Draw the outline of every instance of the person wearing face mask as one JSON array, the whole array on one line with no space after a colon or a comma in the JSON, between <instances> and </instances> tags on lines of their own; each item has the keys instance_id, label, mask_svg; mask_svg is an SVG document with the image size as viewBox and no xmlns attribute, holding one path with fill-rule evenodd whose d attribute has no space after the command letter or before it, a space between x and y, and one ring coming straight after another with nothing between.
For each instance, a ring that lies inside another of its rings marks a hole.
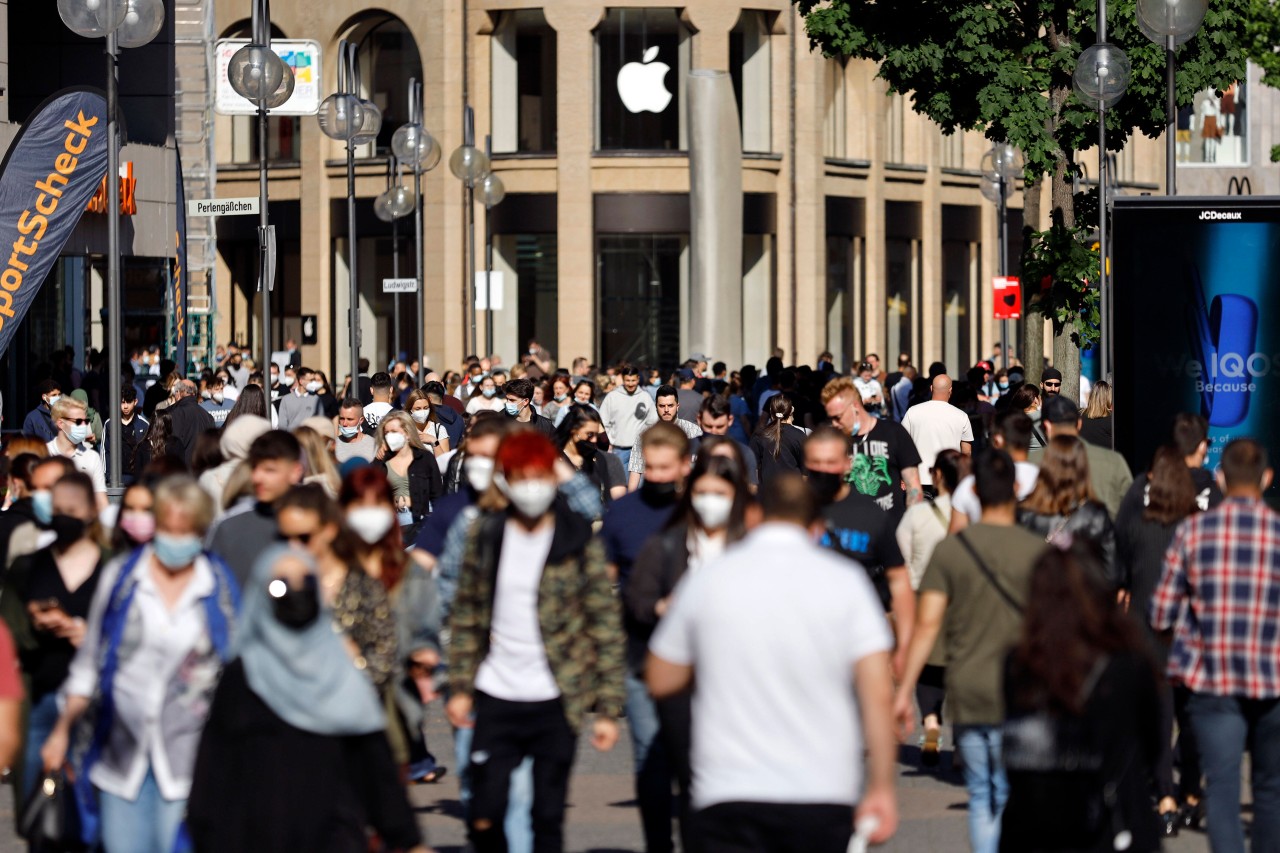
<instances>
[{"instance_id":1,"label":"person wearing face mask","mask_svg":"<svg viewBox=\"0 0 1280 853\"><path fill-rule=\"evenodd\" d=\"M605 504L621 498L627 493L626 476L620 459L614 454L605 452L598 444L599 438L604 432L599 413L589 407L575 404L565 410L566 415L557 431L556 445L574 469L591 479L598 489Z\"/></svg>"},{"instance_id":2,"label":"person wearing face mask","mask_svg":"<svg viewBox=\"0 0 1280 853\"><path fill-rule=\"evenodd\" d=\"M486 376L481 379L479 387L479 393L472 393L466 404L466 411L468 415L474 415L482 411L491 411L500 412L505 410L505 401L497 397L497 387L491 376Z\"/></svg>"},{"instance_id":3,"label":"person wearing face mask","mask_svg":"<svg viewBox=\"0 0 1280 853\"><path fill-rule=\"evenodd\" d=\"M282 395L279 401L279 428L290 432L308 418L322 414L321 402L317 394L322 386L310 368L299 367L294 370L295 380L290 387L290 392Z\"/></svg>"},{"instance_id":4,"label":"person wearing face mask","mask_svg":"<svg viewBox=\"0 0 1280 853\"><path fill-rule=\"evenodd\" d=\"M415 426L420 442L438 457L448 452L450 448L450 437L432 401L424 391L414 390L407 395L404 411L408 412Z\"/></svg>"},{"instance_id":5,"label":"person wearing face mask","mask_svg":"<svg viewBox=\"0 0 1280 853\"><path fill-rule=\"evenodd\" d=\"M47 379L37 385L36 390L40 397L41 402L27 414L22 429L23 434L38 436L46 442L53 440L59 430L54 422L52 412L53 407L62 397L60 386L55 380Z\"/></svg>"},{"instance_id":6,"label":"person wearing face mask","mask_svg":"<svg viewBox=\"0 0 1280 853\"><path fill-rule=\"evenodd\" d=\"M116 558L102 570L90 609L86 628L63 687L66 705L40 751L44 772L55 771L71 761L87 844L99 835L105 849L160 853L172 850L183 819L199 737L221 669L230 658L239 591L236 582L222 562L204 552L201 541L213 514L212 503L193 478L177 475L161 482L156 490L157 528L151 544ZM75 752L69 751L74 727L84 725L77 736Z\"/></svg>"},{"instance_id":7,"label":"person wearing face mask","mask_svg":"<svg viewBox=\"0 0 1280 853\"><path fill-rule=\"evenodd\" d=\"M738 461L704 453L694 466L686 489L663 531L649 539L633 565L624 597L624 615L628 644L628 715L634 729L639 720L630 713L639 706L639 698L630 701L631 690L644 691L644 658L652 633L670 605L673 593L680 579L719 557L727 546L741 539L746 533L746 507L750 500L744 469ZM698 850L689 824L690 764L690 701L688 693L652 704L651 718L643 721L656 730L644 748L635 750L636 790L648 852L673 850L671 827L671 780L678 782L678 814L683 850Z\"/></svg>"},{"instance_id":8,"label":"person wearing face mask","mask_svg":"<svg viewBox=\"0 0 1280 853\"><path fill-rule=\"evenodd\" d=\"M47 448L50 456L60 456L70 459L75 468L90 477L97 493L97 504L100 510L108 505L106 482L101 455L86 444L86 439L89 434L90 424L85 404L71 397L58 399L52 410L54 422L58 429L58 435L48 442Z\"/></svg>"},{"instance_id":9,"label":"person wearing face mask","mask_svg":"<svg viewBox=\"0 0 1280 853\"><path fill-rule=\"evenodd\" d=\"M58 719L57 691L66 677L70 663L85 634L86 622L105 555L101 544L93 484L85 474L73 472L62 477L52 489L52 514L50 526L55 538L51 544L15 561L5 578L3 593L0 597L0 614L14 637L22 670L29 686L30 709L18 787L23 802L41 778L40 747Z\"/></svg>"},{"instance_id":10,"label":"person wearing face mask","mask_svg":"<svg viewBox=\"0 0 1280 853\"><path fill-rule=\"evenodd\" d=\"M443 495L443 481L433 453L423 446L413 420L403 411L393 411L384 417L380 423L374 437L379 450L379 457L374 464L383 468L392 486L398 521L406 541L412 541L421 522L430 513L433 502Z\"/></svg>"},{"instance_id":11,"label":"person wearing face mask","mask_svg":"<svg viewBox=\"0 0 1280 853\"><path fill-rule=\"evenodd\" d=\"M276 547L264 553L247 588L237 640L237 656L221 677L197 754L188 813L188 828L196 851L234 850L255 853L284 850L323 850L335 853L364 853L371 828L389 849L426 853L417 823L390 753L380 699L341 636L331 629L332 609L318 592L319 569L312 556L299 549Z\"/></svg>"},{"instance_id":12,"label":"person wearing face mask","mask_svg":"<svg viewBox=\"0 0 1280 853\"><path fill-rule=\"evenodd\" d=\"M32 452L14 453L9 462L9 468L7 480L7 498L9 503L6 509L0 513L0 568L9 566L8 554L10 542L15 532L22 527L33 532L38 530L32 499L32 487L33 474L41 459Z\"/></svg>"},{"instance_id":13,"label":"person wearing face mask","mask_svg":"<svg viewBox=\"0 0 1280 853\"><path fill-rule=\"evenodd\" d=\"M851 559L851 565L865 570L878 594L886 612L892 613L897 644L893 660L895 672L900 671L909 641L915 612L915 597L905 563L897 544L895 533L897 522L894 516L881 510L874 500L854 489L848 479L852 468L852 448L849 436L835 426L824 426L815 430L804 443L804 466L809 483L819 498L824 527L820 545Z\"/></svg>"},{"instance_id":14,"label":"person wearing face mask","mask_svg":"<svg viewBox=\"0 0 1280 853\"><path fill-rule=\"evenodd\" d=\"M487 755L487 761L470 765L472 799L468 816L469 837L478 853L508 850L503 824L512 774L527 756L533 757L533 830L535 850L562 850L565 798L579 730L588 705L595 704L592 745L605 752L616 744L624 696L624 639L602 547L585 520L557 500L557 452L544 436L521 430L505 437L498 450L495 489L481 501L485 514L468 532L462 572L450 622L448 717L455 728L473 728L472 755Z\"/></svg>"},{"instance_id":15,"label":"person wearing face mask","mask_svg":"<svg viewBox=\"0 0 1280 853\"><path fill-rule=\"evenodd\" d=\"M436 584L428 572L407 557L396 515L389 481L384 469L377 466L366 466L352 471L345 479L338 498L348 527L353 533L359 564L366 574L380 582L390 602L396 628L399 653L398 670L406 675L395 683L391 735L393 752L398 763L407 766L407 776L415 782L435 782L445 771L430 752L423 735L424 705L434 697L430 674L440 662L441 613Z\"/></svg>"},{"instance_id":16,"label":"person wearing face mask","mask_svg":"<svg viewBox=\"0 0 1280 853\"><path fill-rule=\"evenodd\" d=\"M348 397L339 406L337 418L337 436L334 449L335 461L340 466L352 459L361 459L367 462L373 461L377 451L377 446L372 435L365 431L365 422L363 408L358 399Z\"/></svg>"},{"instance_id":17,"label":"person wearing face mask","mask_svg":"<svg viewBox=\"0 0 1280 853\"><path fill-rule=\"evenodd\" d=\"M154 496L149 485L145 483L136 483L125 490L112 534L110 546L111 551L116 554L127 553L150 542L154 537L156 523L154 512Z\"/></svg>"},{"instance_id":18,"label":"person wearing face mask","mask_svg":"<svg viewBox=\"0 0 1280 853\"><path fill-rule=\"evenodd\" d=\"M502 389L505 399L505 414L515 422L532 426L550 440L555 441L555 428L551 421L537 413L534 404L534 383L526 378L510 380Z\"/></svg>"},{"instance_id":19,"label":"person wearing face mask","mask_svg":"<svg viewBox=\"0 0 1280 853\"><path fill-rule=\"evenodd\" d=\"M55 484L62 478L75 470L70 460L60 455L38 460L31 466L29 499L30 521L19 522L9 535L6 559L6 566L11 566L20 557L33 553L51 543L53 536L51 529L53 512L52 505L52 491Z\"/></svg>"},{"instance_id":20,"label":"person wearing face mask","mask_svg":"<svg viewBox=\"0 0 1280 853\"><path fill-rule=\"evenodd\" d=\"M201 407L212 416L214 425L220 429L224 426L228 416L234 406L234 400L227 398L225 381L216 374L209 384L207 389L209 396L200 403Z\"/></svg>"},{"instance_id":21,"label":"person wearing face mask","mask_svg":"<svg viewBox=\"0 0 1280 853\"><path fill-rule=\"evenodd\" d=\"M572 405L568 375L558 374L551 380L549 397L544 401L541 411L543 416L552 421L553 425L558 428L566 415L568 407Z\"/></svg>"},{"instance_id":22,"label":"person wearing face mask","mask_svg":"<svg viewBox=\"0 0 1280 853\"><path fill-rule=\"evenodd\" d=\"M277 529L274 505L291 488L302 481L304 473L300 443L292 434L277 430L271 430L263 433L253 440L244 463L249 469L253 499L236 505L223 516L208 536L208 549L226 562L237 582L242 585L247 581L264 543L273 540Z\"/></svg>"}]
</instances>

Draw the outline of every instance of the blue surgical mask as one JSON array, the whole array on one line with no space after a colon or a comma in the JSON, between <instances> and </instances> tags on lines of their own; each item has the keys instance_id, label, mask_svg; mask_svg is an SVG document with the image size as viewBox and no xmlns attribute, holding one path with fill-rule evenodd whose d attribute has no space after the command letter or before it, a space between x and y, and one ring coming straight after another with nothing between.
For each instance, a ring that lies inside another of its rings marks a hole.
<instances>
[{"instance_id":1,"label":"blue surgical mask","mask_svg":"<svg viewBox=\"0 0 1280 853\"><path fill-rule=\"evenodd\" d=\"M508 415L513 417L518 415L519 411L519 404L508 401L505 405L505 410Z\"/></svg>"},{"instance_id":2,"label":"blue surgical mask","mask_svg":"<svg viewBox=\"0 0 1280 853\"><path fill-rule=\"evenodd\" d=\"M496 389L482 389L482 393L485 398L493 398L496 394Z\"/></svg>"},{"instance_id":3,"label":"blue surgical mask","mask_svg":"<svg viewBox=\"0 0 1280 853\"><path fill-rule=\"evenodd\" d=\"M563 402L568 398L568 394L561 394L553 396L556 402Z\"/></svg>"},{"instance_id":4,"label":"blue surgical mask","mask_svg":"<svg viewBox=\"0 0 1280 853\"><path fill-rule=\"evenodd\" d=\"M201 539L194 535L175 535L157 532L152 542L157 560L167 569L171 571L176 571L186 568L201 554L203 547Z\"/></svg>"},{"instance_id":5,"label":"blue surgical mask","mask_svg":"<svg viewBox=\"0 0 1280 853\"><path fill-rule=\"evenodd\" d=\"M341 437L348 439L355 437L359 431L359 426L340 426L339 430Z\"/></svg>"},{"instance_id":6,"label":"blue surgical mask","mask_svg":"<svg viewBox=\"0 0 1280 853\"><path fill-rule=\"evenodd\" d=\"M72 425L71 430L68 430L67 435L68 440L73 444L78 445L84 442L88 434L88 425Z\"/></svg>"},{"instance_id":7,"label":"blue surgical mask","mask_svg":"<svg viewBox=\"0 0 1280 853\"><path fill-rule=\"evenodd\" d=\"M53 513L52 494L50 490L38 490L32 492L31 497L33 510L36 520L43 525L47 525L51 523Z\"/></svg>"},{"instance_id":8,"label":"blue surgical mask","mask_svg":"<svg viewBox=\"0 0 1280 853\"><path fill-rule=\"evenodd\" d=\"M998 387L1002 390L1008 389L1009 385L1008 381L1003 381L998 383Z\"/></svg>"}]
</instances>

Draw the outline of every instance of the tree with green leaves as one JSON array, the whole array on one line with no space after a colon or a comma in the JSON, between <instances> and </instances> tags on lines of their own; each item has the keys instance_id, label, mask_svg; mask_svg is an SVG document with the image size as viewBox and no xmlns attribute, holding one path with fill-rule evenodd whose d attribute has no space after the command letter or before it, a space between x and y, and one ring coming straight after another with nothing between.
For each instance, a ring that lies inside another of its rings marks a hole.
<instances>
[{"instance_id":1,"label":"tree with green leaves","mask_svg":"<svg viewBox=\"0 0 1280 853\"><path fill-rule=\"evenodd\" d=\"M1082 205L1072 194L1076 151L1096 144L1098 113L1073 94L1072 77L1079 52L1096 42L1096 0L795 0L813 47L829 57L846 56L875 61L890 90L910 97L913 109L937 123L946 132L977 130L993 141L1006 141L1023 151L1027 189L1049 182L1053 227L1027 236L1024 256L1039 275L1033 280L1024 268L1024 302L1054 321L1054 363L1064 372L1064 395L1078 392L1079 348L1095 338L1080 326L1096 322L1097 293L1079 278L1090 266L1065 240L1086 246L1089 229L1097 226L1097 203ZM1123 48L1134 68L1126 96L1106 114L1108 150L1120 150L1136 132L1155 138L1165 131L1165 51L1140 33L1134 0L1113 0L1107 7L1108 41ZM1270 0L1212 0L1200 31L1177 52L1177 104L1190 105L1195 94L1207 88L1223 89L1246 74L1246 21ZM1031 379L1038 379L1043 340L1038 319L1027 323L1023 356ZM1040 221L1040 192L1027 192L1023 220L1033 226Z\"/></svg>"}]
</instances>

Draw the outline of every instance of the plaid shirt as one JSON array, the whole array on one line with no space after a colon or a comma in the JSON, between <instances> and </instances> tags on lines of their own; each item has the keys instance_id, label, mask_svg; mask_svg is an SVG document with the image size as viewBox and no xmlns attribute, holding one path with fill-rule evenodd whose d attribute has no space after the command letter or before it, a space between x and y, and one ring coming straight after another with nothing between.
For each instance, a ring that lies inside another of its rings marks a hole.
<instances>
[{"instance_id":1,"label":"plaid shirt","mask_svg":"<svg viewBox=\"0 0 1280 853\"><path fill-rule=\"evenodd\" d=\"M1151 602L1150 621L1155 630L1175 629L1167 666L1169 678L1198 693L1251 698L1280 697L1280 516L1260 501L1232 497L1213 510L1190 517L1180 524L1166 553L1162 577Z\"/></svg>"}]
</instances>

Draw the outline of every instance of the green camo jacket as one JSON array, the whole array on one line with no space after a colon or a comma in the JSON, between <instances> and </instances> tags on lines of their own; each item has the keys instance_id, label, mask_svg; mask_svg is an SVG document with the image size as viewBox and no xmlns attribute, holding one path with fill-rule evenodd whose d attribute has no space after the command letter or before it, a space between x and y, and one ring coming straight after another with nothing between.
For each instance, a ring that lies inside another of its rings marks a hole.
<instances>
[{"instance_id":1,"label":"green camo jacket","mask_svg":"<svg viewBox=\"0 0 1280 853\"><path fill-rule=\"evenodd\" d=\"M561 694L568 723L575 732L581 728L583 716L594 704L601 715L615 719L621 716L624 700L625 641L621 621L621 608L608 577L603 544L592 536L590 524L558 502L555 507L555 531L538 590L539 623L549 665ZM450 621L449 678L451 693L473 695L476 672L488 653L497 571L507 513L488 513L476 521L469 529Z\"/></svg>"}]
</instances>

